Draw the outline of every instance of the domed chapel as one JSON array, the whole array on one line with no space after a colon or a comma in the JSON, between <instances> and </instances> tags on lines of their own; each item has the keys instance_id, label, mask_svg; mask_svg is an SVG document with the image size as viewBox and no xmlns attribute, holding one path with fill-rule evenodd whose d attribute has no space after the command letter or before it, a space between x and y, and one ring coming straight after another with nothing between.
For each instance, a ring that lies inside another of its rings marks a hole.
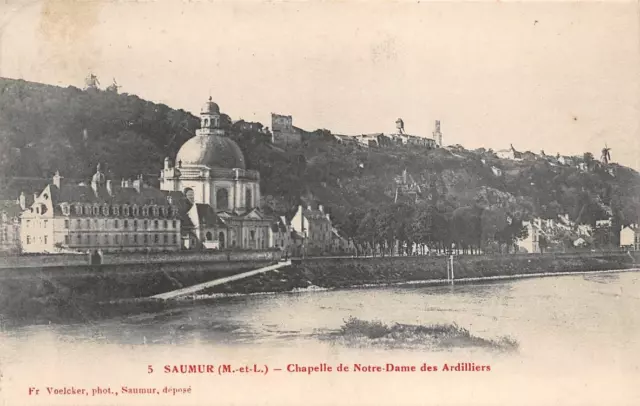
<instances>
[{"instance_id":1,"label":"domed chapel","mask_svg":"<svg viewBox=\"0 0 640 406\"><path fill-rule=\"evenodd\" d=\"M178 152L173 165L169 157L165 158L164 167L160 175L160 189L171 192L181 192L192 203L183 222L183 229L189 229L189 239L185 241L185 247L223 248L268 249L268 232L271 221L260 211L260 177L257 171L246 169L244 156L239 146L226 135L221 118L220 107L210 99L202 106L200 114L200 129L196 130L196 135L185 143Z\"/></svg>"}]
</instances>

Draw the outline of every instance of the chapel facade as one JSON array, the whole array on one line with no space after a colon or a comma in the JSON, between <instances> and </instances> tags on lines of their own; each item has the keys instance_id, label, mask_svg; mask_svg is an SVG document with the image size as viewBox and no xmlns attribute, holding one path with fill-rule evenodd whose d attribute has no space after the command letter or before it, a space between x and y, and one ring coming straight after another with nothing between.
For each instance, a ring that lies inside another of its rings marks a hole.
<instances>
[{"instance_id":1,"label":"chapel facade","mask_svg":"<svg viewBox=\"0 0 640 406\"><path fill-rule=\"evenodd\" d=\"M187 229L190 237L185 244L185 248L220 248L269 249L269 228L272 221L260 211L260 174L256 171L246 169L245 158L239 146L227 136L221 117L219 106L210 98L202 107L200 114L200 129L196 130L196 135L185 143L180 149L172 163L170 158L165 158L164 167L160 174L160 188L167 192L182 192L193 206L188 213L188 221L183 225L183 229Z\"/></svg>"}]
</instances>

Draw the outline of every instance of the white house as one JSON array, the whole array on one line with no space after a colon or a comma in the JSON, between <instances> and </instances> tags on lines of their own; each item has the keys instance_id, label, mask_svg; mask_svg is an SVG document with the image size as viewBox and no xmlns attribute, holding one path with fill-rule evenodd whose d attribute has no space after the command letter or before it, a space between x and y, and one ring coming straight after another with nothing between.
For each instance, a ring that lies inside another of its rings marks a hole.
<instances>
[{"instance_id":1,"label":"white house","mask_svg":"<svg viewBox=\"0 0 640 406\"><path fill-rule=\"evenodd\" d=\"M640 250L640 227L636 224L632 224L628 226L623 226L620 233L620 247L632 250Z\"/></svg>"}]
</instances>

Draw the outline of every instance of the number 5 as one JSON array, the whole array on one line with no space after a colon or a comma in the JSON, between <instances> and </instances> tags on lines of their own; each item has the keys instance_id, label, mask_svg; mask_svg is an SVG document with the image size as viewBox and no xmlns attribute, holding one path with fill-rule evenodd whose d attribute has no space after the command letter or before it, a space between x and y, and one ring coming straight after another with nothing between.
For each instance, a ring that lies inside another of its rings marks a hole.
<instances>
[{"instance_id":1,"label":"number 5","mask_svg":"<svg viewBox=\"0 0 640 406\"><path fill-rule=\"evenodd\" d=\"M152 365L148 365L148 374L149 374L153 373L153 369Z\"/></svg>"}]
</instances>

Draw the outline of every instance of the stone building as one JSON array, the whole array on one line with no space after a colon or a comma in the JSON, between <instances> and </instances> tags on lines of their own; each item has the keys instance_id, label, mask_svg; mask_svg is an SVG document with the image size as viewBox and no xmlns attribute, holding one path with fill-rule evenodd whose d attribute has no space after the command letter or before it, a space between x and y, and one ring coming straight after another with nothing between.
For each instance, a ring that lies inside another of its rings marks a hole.
<instances>
[{"instance_id":1,"label":"stone building","mask_svg":"<svg viewBox=\"0 0 640 406\"><path fill-rule=\"evenodd\" d=\"M64 251L99 251L103 252L120 251L175 251L181 248L180 234L181 226L177 207L170 203L166 193L144 185L141 178L134 181L122 181L120 185L116 185L104 177L99 165L89 184L67 184L57 172L50 183L42 191L34 196L34 202L21 213L21 241L22 251L26 253L50 253Z\"/></svg>"},{"instance_id":2,"label":"stone building","mask_svg":"<svg viewBox=\"0 0 640 406\"><path fill-rule=\"evenodd\" d=\"M318 205L318 209L313 209L311 205L305 207L299 206L291 221L291 226L297 236L302 238L303 247L301 247L304 255L317 255L331 251L332 243L332 224L329 214L325 213L322 205Z\"/></svg>"},{"instance_id":3,"label":"stone building","mask_svg":"<svg viewBox=\"0 0 640 406\"><path fill-rule=\"evenodd\" d=\"M272 129L271 127L272 135L272 143L282 145L300 144L302 140L302 131L293 125L292 120L292 116L288 116L272 113Z\"/></svg>"},{"instance_id":4,"label":"stone building","mask_svg":"<svg viewBox=\"0 0 640 406\"><path fill-rule=\"evenodd\" d=\"M289 224L284 216L280 216L272 222L269 235L270 246L282 249L285 252L291 253L291 228Z\"/></svg>"},{"instance_id":5,"label":"stone building","mask_svg":"<svg viewBox=\"0 0 640 406\"><path fill-rule=\"evenodd\" d=\"M0 200L0 252L10 252L15 253L20 251L20 216L22 209L18 200ZM24 195L22 197L24 200Z\"/></svg>"},{"instance_id":6,"label":"stone building","mask_svg":"<svg viewBox=\"0 0 640 406\"><path fill-rule=\"evenodd\" d=\"M169 158L165 158L164 167L160 174L160 187L163 191L183 193L190 204L197 206L189 208L189 230L188 248L228 248L263 249L268 248L268 237L271 220L260 211L260 177L257 171L247 170L243 153L237 144L226 136L225 129L221 127L221 115L219 106L210 99L201 108L201 128L196 131L196 136L187 141L180 149L173 165Z\"/></svg>"}]
</instances>

